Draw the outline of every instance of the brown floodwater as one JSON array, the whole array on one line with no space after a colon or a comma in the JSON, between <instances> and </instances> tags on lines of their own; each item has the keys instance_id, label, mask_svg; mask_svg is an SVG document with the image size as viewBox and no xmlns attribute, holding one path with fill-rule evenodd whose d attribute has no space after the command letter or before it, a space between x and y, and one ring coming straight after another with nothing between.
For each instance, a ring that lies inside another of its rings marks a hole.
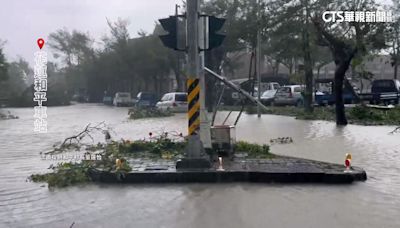
<instances>
[{"instance_id":1,"label":"brown floodwater","mask_svg":"<svg viewBox=\"0 0 400 228\"><path fill-rule=\"evenodd\" d=\"M48 134L34 134L33 129L33 108L7 108L21 119L0 121L0 227L69 227L73 222L75 227L258 227L400 227L400 133L392 135L388 134L395 127L381 126L375 127L350 125L339 129L333 122L296 120L291 117L264 115L260 119L253 115L243 115L237 127L237 139L260 143L268 143L271 138L291 136L295 142L291 144L273 145L271 151L279 154L338 163L343 163L345 153L353 153L353 165L364 167L367 172L369 180L348 185L290 184L253 184L245 183L223 184L119 185L92 184L49 191L43 184L26 181L28 176L33 173L46 172L49 165L57 162L41 159L39 152L49 150L54 143L80 131L86 124L104 121L115 129L112 133L114 138L137 139L147 137L148 132L175 131L184 133L187 125L184 113L166 118L146 119L131 121L127 119L127 108L120 108L91 104L81 104L65 107L48 107ZM221 121L227 113L220 113L218 120ZM234 121L234 114L230 120Z\"/></svg>"}]
</instances>

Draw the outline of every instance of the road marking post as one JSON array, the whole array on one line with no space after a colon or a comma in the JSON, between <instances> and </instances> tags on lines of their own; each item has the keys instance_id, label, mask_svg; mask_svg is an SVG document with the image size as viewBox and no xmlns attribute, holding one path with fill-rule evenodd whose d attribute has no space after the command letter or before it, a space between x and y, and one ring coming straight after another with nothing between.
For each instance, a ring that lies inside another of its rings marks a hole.
<instances>
[{"instance_id":1,"label":"road marking post","mask_svg":"<svg viewBox=\"0 0 400 228\"><path fill-rule=\"evenodd\" d=\"M188 135L197 135L199 130L200 124L200 89L199 79L188 79L187 81L188 103Z\"/></svg>"}]
</instances>

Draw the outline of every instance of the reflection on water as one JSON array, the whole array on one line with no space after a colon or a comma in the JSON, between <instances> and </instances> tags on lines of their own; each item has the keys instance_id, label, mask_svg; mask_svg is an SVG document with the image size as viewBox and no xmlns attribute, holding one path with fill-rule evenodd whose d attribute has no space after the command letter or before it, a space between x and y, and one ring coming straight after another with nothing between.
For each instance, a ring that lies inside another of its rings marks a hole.
<instances>
[{"instance_id":1,"label":"reflection on water","mask_svg":"<svg viewBox=\"0 0 400 228\"><path fill-rule=\"evenodd\" d=\"M266 115L259 119L255 116L243 115L236 130L238 139L261 143L266 143L272 138L291 136L294 140L294 144L278 145L272 146L272 151L281 154L339 163L343 162L345 153L353 153L353 164L365 168L369 178L367 182L350 185L289 185L267 184L223 184L219 185L199 184L177 185L91 185L61 189L51 192L40 184L26 182L26 177L35 172L46 172L50 162L41 160L38 152L50 149L53 143L81 130L86 124L104 121L113 127L115 132L114 137L136 139L146 137L148 132L165 131L186 132L186 122L184 113L173 117L127 121L127 109L92 105L75 105L67 107L53 107L48 110L48 134L33 134L33 110L28 108L10 109L12 113L18 115L21 119L0 121L0 227L68 227L75 221L74 227L171 227L379 227L400 227L400 222L397 218L400 211L400 157L399 153L400 135L388 135L393 127L369 127L349 125L343 128L337 128L334 123L319 121L301 121L288 117ZM219 121L223 120L225 112L218 116Z\"/></svg>"}]
</instances>

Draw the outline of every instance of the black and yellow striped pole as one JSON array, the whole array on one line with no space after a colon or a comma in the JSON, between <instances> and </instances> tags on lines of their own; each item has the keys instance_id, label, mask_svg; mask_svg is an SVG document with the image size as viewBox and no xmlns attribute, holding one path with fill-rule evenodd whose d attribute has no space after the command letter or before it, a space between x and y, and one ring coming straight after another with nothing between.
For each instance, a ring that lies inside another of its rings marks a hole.
<instances>
[{"instance_id":1,"label":"black and yellow striped pole","mask_svg":"<svg viewBox=\"0 0 400 228\"><path fill-rule=\"evenodd\" d=\"M177 161L176 169L208 169L211 167L211 163L205 152L204 146L200 136L205 134L204 133L203 121L204 115L200 110L204 108L204 92L199 92L204 90L204 75L202 75L202 66L200 66L201 62L199 50L199 43L200 31L203 31L199 22L199 18L200 0L186 0L186 6L187 10L186 14L187 26L187 40L187 62L186 66L188 101L188 132L187 143L185 149L186 157Z\"/></svg>"},{"instance_id":2,"label":"black and yellow striped pole","mask_svg":"<svg viewBox=\"0 0 400 228\"><path fill-rule=\"evenodd\" d=\"M188 105L188 135L197 135L199 131L200 125L200 86L199 79L193 78L195 79L188 79L187 81Z\"/></svg>"}]
</instances>

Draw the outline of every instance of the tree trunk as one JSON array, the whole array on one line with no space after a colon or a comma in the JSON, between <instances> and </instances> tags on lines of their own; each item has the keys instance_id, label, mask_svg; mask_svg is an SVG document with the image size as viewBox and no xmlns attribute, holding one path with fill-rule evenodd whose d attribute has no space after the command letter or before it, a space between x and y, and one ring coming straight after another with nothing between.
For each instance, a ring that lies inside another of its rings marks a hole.
<instances>
[{"instance_id":1,"label":"tree trunk","mask_svg":"<svg viewBox=\"0 0 400 228\"><path fill-rule=\"evenodd\" d=\"M252 78L253 68L253 60L255 55L254 54L254 49L251 53L250 60L249 68L249 72L248 79L252 81L249 82L251 82L250 84L251 88L250 86L251 92L250 90L252 97L254 94L254 80L251 80L255 78Z\"/></svg>"},{"instance_id":2,"label":"tree trunk","mask_svg":"<svg viewBox=\"0 0 400 228\"><path fill-rule=\"evenodd\" d=\"M397 79L398 71L398 63L397 58L394 65L394 79Z\"/></svg>"},{"instance_id":3,"label":"tree trunk","mask_svg":"<svg viewBox=\"0 0 400 228\"><path fill-rule=\"evenodd\" d=\"M184 80L179 70L180 69L174 69L175 77L177 84L176 92L182 92L186 91Z\"/></svg>"},{"instance_id":4,"label":"tree trunk","mask_svg":"<svg viewBox=\"0 0 400 228\"><path fill-rule=\"evenodd\" d=\"M334 81L335 98L336 104L335 108L336 114L336 121L337 125L347 125L348 123L345 113L345 110L343 98L343 81L345 76L345 72L346 72L350 64L346 61L340 61L340 63L336 65Z\"/></svg>"},{"instance_id":5,"label":"tree trunk","mask_svg":"<svg viewBox=\"0 0 400 228\"><path fill-rule=\"evenodd\" d=\"M310 46L309 33L309 24L308 20L309 14L308 4L308 0L306 2L306 10L305 27L303 31L303 47L304 61L305 77L305 81L306 87L304 95L304 110L309 113L313 112L312 98L313 90L313 71Z\"/></svg>"},{"instance_id":6,"label":"tree trunk","mask_svg":"<svg viewBox=\"0 0 400 228\"><path fill-rule=\"evenodd\" d=\"M277 59L274 64L273 71L273 75L274 77L278 76L279 71L279 67L280 63Z\"/></svg>"},{"instance_id":7,"label":"tree trunk","mask_svg":"<svg viewBox=\"0 0 400 228\"><path fill-rule=\"evenodd\" d=\"M363 93L364 89L364 85L362 77L360 80L360 93Z\"/></svg>"},{"instance_id":8,"label":"tree trunk","mask_svg":"<svg viewBox=\"0 0 400 228\"><path fill-rule=\"evenodd\" d=\"M336 101L335 100L336 121L337 125L347 125L348 123L345 113L345 110L343 98L343 85L345 74L349 67L352 59L358 51L358 48L362 47L360 42L361 38L362 38L358 27L356 27L357 39L357 46L353 47L347 44L341 40L333 36L324 30L318 21L314 21L314 25L317 31L325 38L328 43L334 58L334 61L336 66L334 78L334 89Z\"/></svg>"}]
</instances>

